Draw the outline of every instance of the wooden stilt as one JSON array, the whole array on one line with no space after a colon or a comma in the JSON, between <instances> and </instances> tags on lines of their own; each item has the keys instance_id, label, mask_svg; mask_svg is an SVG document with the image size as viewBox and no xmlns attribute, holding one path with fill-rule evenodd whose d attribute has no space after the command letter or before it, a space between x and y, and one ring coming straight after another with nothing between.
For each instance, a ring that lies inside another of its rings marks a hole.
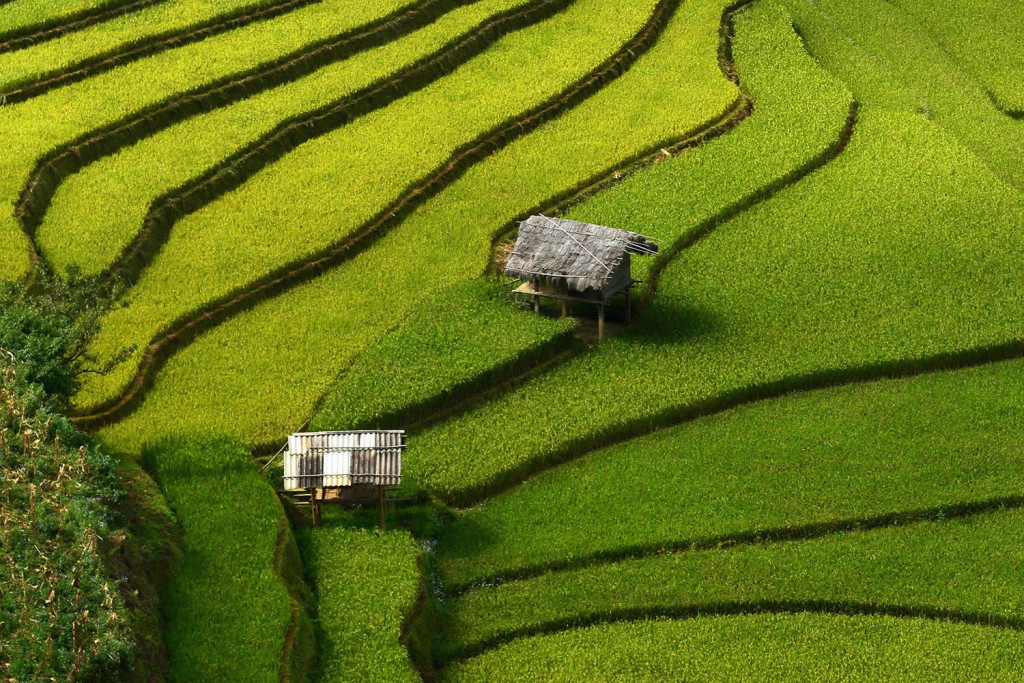
<instances>
[{"instance_id":1,"label":"wooden stilt","mask_svg":"<svg viewBox=\"0 0 1024 683\"><path fill-rule=\"evenodd\" d=\"M320 522L320 509L317 497L317 489L310 489L310 501L312 516L312 521L314 529L319 528Z\"/></svg>"},{"instance_id":2,"label":"wooden stilt","mask_svg":"<svg viewBox=\"0 0 1024 683\"><path fill-rule=\"evenodd\" d=\"M631 291L628 287L625 292L625 304L626 308L625 315L625 321L628 326L631 322Z\"/></svg>"},{"instance_id":3,"label":"wooden stilt","mask_svg":"<svg viewBox=\"0 0 1024 683\"><path fill-rule=\"evenodd\" d=\"M383 485L379 485L378 488L378 501L379 523L379 527L383 532L385 529L385 508L386 504L385 493L385 489Z\"/></svg>"},{"instance_id":4,"label":"wooden stilt","mask_svg":"<svg viewBox=\"0 0 1024 683\"><path fill-rule=\"evenodd\" d=\"M598 306L598 340L600 344L603 340L603 337L605 321L605 306L603 302Z\"/></svg>"},{"instance_id":5,"label":"wooden stilt","mask_svg":"<svg viewBox=\"0 0 1024 683\"><path fill-rule=\"evenodd\" d=\"M567 303L563 300L561 303L561 317L563 318L567 317Z\"/></svg>"},{"instance_id":6,"label":"wooden stilt","mask_svg":"<svg viewBox=\"0 0 1024 683\"><path fill-rule=\"evenodd\" d=\"M540 309L540 296L538 295L534 295L533 297L534 309L535 313L539 313Z\"/></svg>"}]
</instances>

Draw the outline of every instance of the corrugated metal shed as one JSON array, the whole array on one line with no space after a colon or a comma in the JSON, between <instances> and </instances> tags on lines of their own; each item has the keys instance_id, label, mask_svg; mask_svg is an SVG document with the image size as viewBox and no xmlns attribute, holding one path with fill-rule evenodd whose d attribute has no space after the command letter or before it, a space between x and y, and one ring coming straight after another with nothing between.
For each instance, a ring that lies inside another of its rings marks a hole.
<instances>
[{"instance_id":1,"label":"corrugated metal shed","mask_svg":"<svg viewBox=\"0 0 1024 683\"><path fill-rule=\"evenodd\" d=\"M289 491L345 487L361 485L391 486L401 484L402 451L405 447L405 432L401 430L362 430L295 433L289 436L287 450L284 455L284 488Z\"/></svg>"},{"instance_id":2,"label":"corrugated metal shed","mask_svg":"<svg viewBox=\"0 0 1024 683\"><path fill-rule=\"evenodd\" d=\"M573 292L595 299L605 299L614 294L628 289L631 284L629 255L633 253L644 254L656 254L659 248L648 238L637 233L569 220L535 215L520 223L519 236L505 269L506 274L533 284L538 291L567 294Z\"/></svg>"}]
</instances>

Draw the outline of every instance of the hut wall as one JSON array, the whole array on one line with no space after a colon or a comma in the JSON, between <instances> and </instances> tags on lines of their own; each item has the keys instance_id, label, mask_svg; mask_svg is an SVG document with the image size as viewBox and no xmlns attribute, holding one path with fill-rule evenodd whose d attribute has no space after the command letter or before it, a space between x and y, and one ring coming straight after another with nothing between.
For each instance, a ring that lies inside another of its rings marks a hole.
<instances>
[{"instance_id":1,"label":"hut wall","mask_svg":"<svg viewBox=\"0 0 1024 683\"><path fill-rule=\"evenodd\" d=\"M629 288L632 282L630 256L627 252L605 282L602 291L602 296L606 299Z\"/></svg>"},{"instance_id":2,"label":"hut wall","mask_svg":"<svg viewBox=\"0 0 1024 683\"><path fill-rule=\"evenodd\" d=\"M401 480L401 456L404 438L403 433L395 431L383 432L357 432L294 434L289 436L288 449L284 459L284 489L289 490L347 487L359 484L380 485L398 485Z\"/></svg>"}]
</instances>

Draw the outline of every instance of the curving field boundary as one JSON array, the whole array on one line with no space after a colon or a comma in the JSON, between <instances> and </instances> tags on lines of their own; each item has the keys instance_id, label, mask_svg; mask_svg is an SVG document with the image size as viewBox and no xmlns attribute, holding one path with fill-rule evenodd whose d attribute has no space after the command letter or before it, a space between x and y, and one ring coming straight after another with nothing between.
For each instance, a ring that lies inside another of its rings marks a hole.
<instances>
[{"instance_id":1,"label":"curving field boundary","mask_svg":"<svg viewBox=\"0 0 1024 683\"><path fill-rule=\"evenodd\" d=\"M930 358L917 365L903 366L872 366L840 373L826 372L787 379L730 392L685 408L666 411L661 415L628 424L610 433L596 444L588 440L587 445L570 444L539 461L527 462L517 468L502 473L497 479L459 492L448 502L458 507L472 506L487 498L511 489L538 472L578 458L592 451L607 447L648 433L742 405L795 392L888 377L893 373L898 376L945 368L933 366ZM658 255L637 304L639 312L649 306L655 293L660 275L676 255L700 241L718 227L823 167L841 154L848 144L856 124L858 105L852 102L843 132L832 146L816 157L753 194L740 199L698 226L691 234ZM618 182L614 176L604 178L603 183Z\"/></svg>"},{"instance_id":2,"label":"curving field boundary","mask_svg":"<svg viewBox=\"0 0 1024 683\"><path fill-rule=\"evenodd\" d=\"M365 115L383 108L437 81L484 52L504 36L545 20L572 5L576 0L536 0L530 4L491 17L465 35L454 39L440 50L419 60L404 69L316 110L285 119L271 131L206 171L203 175L166 194L151 204L140 230L104 274L105 279L123 278L134 283L167 241L176 222L243 184L260 171L304 143L330 133Z\"/></svg>"},{"instance_id":3,"label":"curving field boundary","mask_svg":"<svg viewBox=\"0 0 1024 683\"><path fill-rule=\"evenodd\" d=\"M530 579L547 573L568 571L638 559L647 558L674 552L697 552L742 546L763 545L816 539L840 534L906 526L920 523L972 517L986 513L1024 508L1024 495L998 497L975 501L957 502L923 508L895 511L876 515L754 530L708 537L623 547L568 559L524 567L513 572L497 573L464 585L455 585L446 591L446 596L455 599L483 588Z\"/></svg>"},{"instance_id":4,"label":"curving field boundary","mask_svg":"<svg viewBox=\"0 0 1024 683\"><path fill-rule=\"evenodd\" d=\"M80 414L71 418L75 423L85 428L94 429L122 419L137 407L159 371L171 356L203 332L271 297L293 288L350 259L372 246L385 233L399 223L416 208L454 182L476 163L577 106L623 74L654 45L683 0L661 0L645 25L611 57L561 93L529 110L518 118L500 126L468 143L458 150L443 164L363 225L351 236L300 262L283 266L242 291L227 295L175 321L148 346L134 378L123 394L89 415Z\"/></svg>"},{"instance_id":5,"label":"curving field boundary","mask_svg":"<svg viewBox=\"0 0 1024 683\"><path fill-rule=\"evenodd\" d=\"M550 215L562 215L574 207L626 180L643 170L712 140L731 131L754 112L755 103L742 88L733 57L734 19L739 12L753 4L757 0L739 0L723 10L719 32L718 64L723 76L741 88L742 97L725 116L715 123L697 134L666 142L632 161L621 165L585 187L575 189L556 197L550 198L547 202L521 214L494 233L491 242L491 256L487 271L493 274L497 272L497 254L501 246L518 228L519 223L535 213Z\"/></svg>"},{"instance_id":6,"label":"curving field boundary","mask_svg":"<svg viewBox=\"0 0 1024 683\"><path fill-rule=\"evenodd\" d=\"M836 144L806 164L777 179L753 195L741 199L701 224L683 239L657 255L656 260L648 274L648 280L641 295L639 306L641 310L647 307L656 293L659 280L664 271L676 256L683 251L692 247L709 235L716 229L757 205L772 198L783 190L799 182L812 173L822 168L841 154L849 143L856 125L859 106L854 100L851 104L845 127Z\"/></svg>"},{"instance_id":7,"label":"curving field boundary","mask_svg":"<svg viewBox=\"0 0 1024 683\"><path fill-rule=\"evenodd\" d=\"M280 660L280 681L285 682L293 679L308 680L313 673L315 662L315 653L317 642L313 624L307 609L306 602L301 589L305 586L302 574L302 567L292 530L283 507L279 504L279 527L273 560L273 571L288 591L290 606L290 613L288 625L284 635Z\"/></svg>"},{"instance_id":8,"label":"curving field boundary","mask_svg":"<svg viewBox=\"0 0 1024 683\"><path fill-rule=\"evenodd\" d=\"M1014 119L1024 119L1024 110L1007 109L999 100L995 92L987 86L978 78L973 69L966 64L950 49L946 45L935 32L925 21L920 20L915 13L892 0L883 0L890 6L907 17L914 25L927 34L929 38L961 72L978 86L986 95L995 109Z\"/></svg>"},{"instance_id":9,"label":"curving field boundary","mask_svg":"<svg viewBox=\"0 0 1024 683\"><path fill-rule=\"evenodd\" d=\"M668 142L630 162L623 164L582 188L575 188L521 214L495 232L491 239L491 254L486 272L493 274L498 273L497 258L500 247L518 228L518 224L532 214L559 215L622 182L644 169L695 148L731 131L754 112L755 103L741 88L742 96L725 115L697 134ZM552 349L550 358L538 358L534 367L509 375L497 386L479 387L477 391L456 404L440 407L432 411L425 411L407 430L412 431L422 430L436 423L467 411L483 401L511 390L526 381L549 371L575 357L582 348L568 350ZM756 0L740 0L724 10L720 26L719 65L723 75L737 86L741 86L732 55L732 43L734 36L734 16ZM650 301L648 296L640 302Z\"/></svg>"},{"instance_id":10,"label":"curving field boundary","mask_svg":"<svg viewBox=\"0 0 1024 683\"><path fill-rule=\"evenodd\" d=\"M237 102L311 73L328 64L343 60L359 52L381 46L431 23L449 11L477 0L425 0L418 4L315 44L245 73L229 77L136 112L118 121L90 132L45 154L36 165L21 193L14 211L30 241L34 241L34 234L56 191L65 178L100 158L110 155L191 116Z\"/></svg>"},{"instance_id":11,"label":"curving field boundary","mask_svg":"<svg viewBox=\"0 0 1024 683\"><path fill-rule=\"evenodd\" d=\"M84 59L69 67L49 72L35 79L9 86L7 91L0 92L0 101L10 104L15 104L43 94L53 89L74 83L148 56L201 41L213 36L243 27L254 22L268 20L323 0L277 0L265 6L222 15L209 21L151 37L136 44ZM154 0L148 0L137 9L155 4Z\"/></svg>"},{"instance_id":12,"label":"curving field boundary","mask_svg":"<svg viewBox=\"0 0 1024 683\"><path fill-rule=\"evenodd\" d=\"M150 6L165 2L168 0L113 0L97 7L89 8L71 16L46 20L39 23L0 34L0 54L14 51L35 45L113 18L138 11ZM7 3L0 1L0 6Z\"/></svg>"},{"instance_id":13,"label":"curving field boundary","mask_svg":"<svg viewBox=\"0 0 1024 683\"><path fill-rule=\"evenodd\" d=\"M682 620L719 616L772 614L793 614L810 613L849 616L883 616L907 619L921 619L1020 631L1024 631L1024 620L983 613L963 612L924 605L907 605L877 604L868 602L819 600L801 601L781 601L687 603L656 608L627 609L551 622L506 632L458 651L445 661L439 662L442 666L476 656L512 641L538 635L557 633L594 625L664 618Z\"/></svg>"}]
</instances>

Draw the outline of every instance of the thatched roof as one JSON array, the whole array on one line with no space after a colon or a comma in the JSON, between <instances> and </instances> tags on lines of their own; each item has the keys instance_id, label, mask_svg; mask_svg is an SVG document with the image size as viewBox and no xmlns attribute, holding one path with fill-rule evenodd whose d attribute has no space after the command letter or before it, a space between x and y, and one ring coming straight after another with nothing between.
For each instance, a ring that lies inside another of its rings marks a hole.
<instances>
[{"instance_id":1,"label":"thatched roof","mask_svg":"<svg viewBox=\"0 0 1024 683\"><path fill-rule=\"evenodd\" d=\"M626 253L654 254L658 251L657 245L641 234L580 222L536 215L520 223L519 237L505 268L505 274L527 281L551 279L564 279L570 289L581 292L589 290L601 290L607 279L611 277Z\"/></svg>"}]
</instances>

